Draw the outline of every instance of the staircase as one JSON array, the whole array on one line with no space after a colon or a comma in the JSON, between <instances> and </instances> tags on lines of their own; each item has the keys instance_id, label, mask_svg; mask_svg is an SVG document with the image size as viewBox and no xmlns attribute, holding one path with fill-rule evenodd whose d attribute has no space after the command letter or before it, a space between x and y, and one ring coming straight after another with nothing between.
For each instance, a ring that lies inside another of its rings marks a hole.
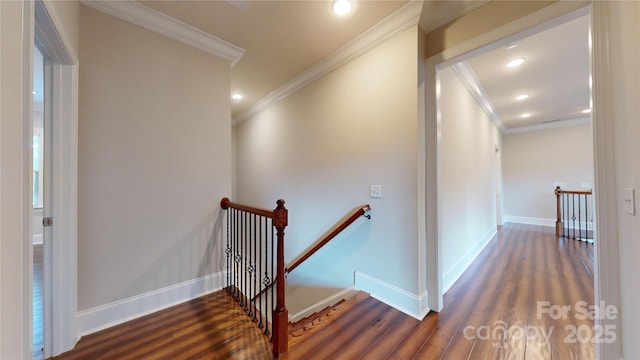
<instances>
[{"instance_id":1,"label":"staircase","mask_svg":"<svg viewBox=\"0 0 640 360\"><path fill-rule=\"evenodd\" d=\"M306 317L294 323L290 323L289 328L289 345L290 349L294 349L297 344L303 341L338 319L343 314L355 307L364 300L369 297L370 294L360 291L348 299L342 300L333 306L329 306L324 309Z\"/></svg>"}]
</instances>

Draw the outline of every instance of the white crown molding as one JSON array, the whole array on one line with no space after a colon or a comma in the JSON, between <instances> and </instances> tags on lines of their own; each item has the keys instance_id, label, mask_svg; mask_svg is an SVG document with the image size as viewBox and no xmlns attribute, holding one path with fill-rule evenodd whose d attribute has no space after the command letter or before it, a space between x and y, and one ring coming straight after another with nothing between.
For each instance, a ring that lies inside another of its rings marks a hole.
<instances>
[{"instance_id":1,"label":"white crown molding","mask_svg":"<svg viewBox=\"0 0 640 360\"><path fill-rule=\"evenodd\" d=\"M489 118L499 130L504 134L507 130L488 95L478 79L475 73L467 61L462 61L451 66L452 69Z\"/></svg>"},{"instance_id":2,"label":"white crown molding","mask_svg":"<svg viewBox=\"0 0 640 360\"><path fill-rule=\"evenodd\" d=\"M533 125L520 127L509 129L502 133L506 135L545 130L564 127L583 125L589 124L591 121L591 117L580 117L571 119L561 120Z\"/></svg>"},{"instance_id":3,"label":"white crown molding","mask_svg":"<svg viewBox=\"0 0 640 360\"><path fill-rule=\"evenodd\" d=\"M245 52L245 50L185 23L132 0L122 1L90 0L81 0L81 3L88 6L123 20L160 34L229 61L232 68L238 62Z\"/></svg>"},{"instance_id":4,"label":"white crown molding","mask_svg":"<svg viewBox=\"0 0 640 360\"><path fill-rule=\"evenodd\" d=\"M249 119L265 109L308 85L314 81L381 44L405 30L418 23L423 4L422 1L412 1L407 4L375 25L367 31L311 67L265 97L260 100L233 119L234 126Z\"/></svg>"}]
</instances>

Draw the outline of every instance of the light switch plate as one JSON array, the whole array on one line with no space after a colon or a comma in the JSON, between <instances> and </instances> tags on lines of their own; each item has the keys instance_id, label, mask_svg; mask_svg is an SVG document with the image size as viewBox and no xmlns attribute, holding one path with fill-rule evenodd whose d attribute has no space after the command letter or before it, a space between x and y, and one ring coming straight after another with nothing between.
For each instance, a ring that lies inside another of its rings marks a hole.
<instances>
[{"instance_id":1,"label":"light switch plate","mask_svg":"<svg viewBox=\"0 0 640 360\"><path fill-rule=\"evenodd\" d=\"M624 191L622 199L624 203L624 207L626 212L631 215L635 215L635 189L633 188L625 188Z\"/></svg>"},{"instance_id":2,"label":"light switch plate","mask_svg":"<svg viewBox=\"0 0 640 360\"><path fill-rule=\"evenodd\" d=\"M381 185L370 185L370 197L373 198L382 198L382 194Z\"/></svg>"}]
</instances>

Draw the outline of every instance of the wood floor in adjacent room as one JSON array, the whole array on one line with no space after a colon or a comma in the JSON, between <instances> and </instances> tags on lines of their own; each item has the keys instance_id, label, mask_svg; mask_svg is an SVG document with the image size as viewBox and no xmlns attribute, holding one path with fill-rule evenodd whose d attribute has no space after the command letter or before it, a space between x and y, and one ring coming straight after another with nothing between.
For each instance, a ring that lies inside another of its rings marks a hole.
<instances>
[{"instance_id":1,"label":"wood floor in adjacent room","mask_svg":"<svg viewBox=\"0 0 640 360\"><path fill-rule=\"evenodd\" d=\"M506 224L469 268L445 295L443 312L429 314L420 322L370 297L359 295L330 309L311 322L292 326L289 352L280 356L285 359L593 359L595 350L592 341L593 320L580 319L581 312L574 307L580 301L593 303L593 245L575 240L556 239L552 228L524 225ZM271 359L270 346L251 322L246 321L241 309L222 291L195 300L82 338L74 350L54 359ZM553 305L572 306L565 316L556 316ZM548 314L538 309L551 309Z\"/></svg>"}]
</instances>

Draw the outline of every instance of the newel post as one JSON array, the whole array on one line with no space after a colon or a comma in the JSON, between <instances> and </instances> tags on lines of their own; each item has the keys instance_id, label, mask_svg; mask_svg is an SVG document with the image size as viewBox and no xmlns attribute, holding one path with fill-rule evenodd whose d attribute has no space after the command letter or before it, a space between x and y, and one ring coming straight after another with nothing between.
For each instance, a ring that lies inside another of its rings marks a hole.
<instances>
[{"instance_id":1,"label":"newel post","mask_svg":"<svg viewBox=\"0 0 640 360\"><path fill-rule=\"evenodd\" d=\"M277 231L277 268L276 285L277 299L276 306L273 317L273 353L277 358L280 353L285 353L288 349L288 311L285 304L285 274L284 251L284 241L285 229L288 224L288 210L284 207L285 201L281 199L277 201L277 206L274 212L273 223Z\"/></svg>"},{"instance_id":2,"label":"newel post","mask_svg":"<svg viewBox=\"0 0 640 360\"><path fill-rule=\"evenodd\" d=\"M554 192L556 196L557 200L557 210L556 231L556 236L560 236L561 235L563 226L561 216L562 216L561 211L561 201L560 186L557 186Z\"/></svg>"}]
</instances>

